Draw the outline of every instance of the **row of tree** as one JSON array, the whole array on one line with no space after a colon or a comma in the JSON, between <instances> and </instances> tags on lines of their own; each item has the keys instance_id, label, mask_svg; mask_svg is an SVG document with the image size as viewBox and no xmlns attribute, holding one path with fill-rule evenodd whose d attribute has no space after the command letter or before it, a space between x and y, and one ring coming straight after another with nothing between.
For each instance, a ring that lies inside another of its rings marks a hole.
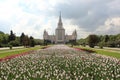
<instances>
[{"instance_id":1,"label":"row of tree","mask_svg":"<svg viewBox=\"0 0 120 80\"><path fill-rule=\"evenodd\" d=\"M30 47L34 47L35 45L39 45L43 44L43 41L39 39L34 39L31 35L30 37L26 35L23 33L22 33L20 37L15 35L11 29L10 34L5 34L4 32L0 31L0 47L4 47L13 46L21 46Z\"/></svg>"},{"instance_id":2,"label":"row of tree","mask_svg":"<svg viewBox=\"0 0 120 80\"><path fill-rule=\"evenodd\" d=\"M93 35L89 35L87 38L78 40L78 44L85 46L88 45L93 48L95 46L99 46L100 48L107 47L120 47L120 34L114 35L98 35L92 34Z\"/></svg>"},{"instance_id":3,"label":"row of tree","mask_svg":"<svg viewBox=\"0 0 120 80\"><path fill-rule=\"evenodd\" d=\"M35 46L35 42L33 37L31 36L29 37L23 33L22 33L20 37L20 44L24 45L26 47L30 47L28 46L33 47Z\"/></svg>"},{"instance_id":4,"label":"row of tree","mask_svg":"<svg viewBox=\"0 0 120 80\"><path fill-rule=\"evenodd\" d=\"M8 39L9 35L8 34L4 34L1 30L0 32L0 47L4 47L7 46L8 42Z\"/></svg>"}]
</instances>

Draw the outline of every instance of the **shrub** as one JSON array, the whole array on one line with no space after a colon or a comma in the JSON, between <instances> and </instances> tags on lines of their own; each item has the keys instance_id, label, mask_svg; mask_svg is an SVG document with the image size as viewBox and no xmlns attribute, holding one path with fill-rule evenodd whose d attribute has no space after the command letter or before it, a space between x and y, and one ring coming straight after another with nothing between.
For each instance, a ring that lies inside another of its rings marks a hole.
<instances>
[{"instance_id":1,"label":"shrub","mask_svg":"<svg viewBox=\"0 0 120 80\"><path fill-rule=\"evenodd\" d=\"M98 44L99 48L103 49L104 42L101 42Z\"/></svg>"},{"instance_id":2,"label":"shrub","mask_svg":"<svg viewBox=\"0 0 120 80\"><path fill-rule=\"evenodd\" d=\"M10 51L12 49L12 45L9 45Z\"/></svg>"},{"instance_id":3,"label":"shrub","mask_svg":"<svg viewBox=\"0 0 120 80\"><path fill-rule=\"evenodd\" d=\"M15 46L19 46L20 45L19 41L14 40L16 41L11 41L10 40L9 45Z\"/></svg>"},{"instance_id":4,"label":"shrub","mask_svg":"<svg viewBox=\"0 0 120 80\"><path fill-rule=\"evenodd\" d=\"M90 47L94 48L94 46L98 43L99 39L98 39L97 35L96 35L92 34L94 35L89 35L88 38L88 43Z\"/></svg>"},{"instance_id":5,"label":"shrub","mask_svg":"<svg viewBox=\"0 0 120 80\"><path fill-rule=\"evenodd\" d=\"M110 47L116 47L116 43L113 41L109 41L108 43L107 41L107 46Z\"/></svg>"}]
</instances>

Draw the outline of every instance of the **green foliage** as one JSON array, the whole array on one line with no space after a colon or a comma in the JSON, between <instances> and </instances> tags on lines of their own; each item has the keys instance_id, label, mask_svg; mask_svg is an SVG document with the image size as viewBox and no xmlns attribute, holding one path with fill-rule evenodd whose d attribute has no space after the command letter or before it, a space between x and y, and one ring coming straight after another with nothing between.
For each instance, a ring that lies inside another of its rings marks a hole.
<instances>
[{"instance_id":1,"label":"green foliage","mask_svg":"<svg viewBox=\"0 0 120 80\"><path fill-rule=\"evenodd\" d=\"M94 48L94 47L99 41L99 37L98 39L97 35L96 35L92 34L94 35L89 35L88 38L88 45L93 48Z\"/></svg>"},{"instance_id":2,"label":"green foliage","mask_svg":"<svg viewBox=\"0 0 120 80\"><path fill-rule=\"evenodd\" d=\"M30 40L30 47L34 47L35 46L35 42L33 37L31 35Z\"/></svg>"},{"instance_id":3,"label":"green foliage","mask_svg":"<svg viewBox=\"0 0 120 80\"><path fill-rule=\"evenodd\" d=\"M9 45L10 51L12 49L12 45Z\"/></svg>"},{"instance_id":4,"label":"green foliage","mask_svg":"<svg viewBox=\"0 0 120 80\"><path fill-rule=\"evenodd\" d=\"M77 45L79 44L75 41L77 40L72 40L68 41L70 42L72 47L75 45Z\"/></svg>"},{"instance_id":5,"label":"green foliage","mask_svg":"<svg viewBox=\"0 0 120 80\"><path fill-rule=\"evenodd\" d=\"M24 45L24 41L25 35L23 32L20 37L20 42L23 46Z\"/></svg>"},{"instance_id":6,"label":"green foliage","mask_svg":"<svg viewBox=\"0 0 120 80\"><path fill-rule=\"evenodd\" d=\"M15 40L14 41L10 41L9 44L10 45L15 46L19 46L20 45L19 41Z\"/></svg>"},{"instance_id":7,"label":"green foliage","mask_svg":"<svg viewBox=\"0 0 120 80\"><path fill-rule=\"evenodd\" d=\"M0 34L4 34L4 32L0 31Z\"/></svg>"},{"instance_id":8,"label":"green foliage","mask_svg":"<svg viewBox=\"0 0 120 80\"><path fill-rule=\"evenodd\" d=\"M9 45L7 45L8 43L8 34L4 34L4 33L0 31L0 47L5 47Z\"/></svg>"},{"instance_id":9,"label":"green foliage","mask_svg":"<svg viewBox=\"0 0 120 80\"><path fill-rule=\"evenodd\" d=\"M34 47L35 46L35 42L33 37L31 35L30 38L26 35L23 33L22 33L20 37L20 42L23 46L28 47Z\"/></svg>"},{"instance_id":10,"label":"green foliage","mask_svg":"<svg viewBox=\"0 0 120 80\"><path fill-rule=\"evenodd\" d=\"M79 45L86 46L87 42L87 40L82 38L83 39L80 39L77 41Z\"/></svg>"},{"instance_id":11,"label":"green foliage","mask_svg":"<svg viewBox=\"0 0 120 80\"><path fill-rule=\"evenodd\" d=\"M117 43L117 47L119 47L120 49L120 40L119 40L115 43Z\"/></svg>"},{"instance_id":12,"label":"green foliage","mask_svg":"<svg viewBox=\"0 0 120 80\"><path fill-rule=\"evenodd\" d=\"M49 40L44 40L44 45L50 45L51 43L51 41Z\"/></svg>"},{"instance_id":13,"label":"green foliage","mask_svg":"<svg viewBox=\"0 0 120 80\"><path fill-rule=\"evenodd\" d=\"M43 45L44 43L44 41L40 39L34 39L35 43L35 45Z\"/></svg>"},{"instance_id":14,"label":"green foliage","mask_svg":"<svg viewBox=\"0 0 120 80\"><path fill-rule=\"evenodd\" d=\"M24 38L24 45L25 47L29 47L30 41L29 37L26 35Z\"/></svg>"},{"instance_id":15,"label":"green foliage","mask_svg":"<svg viewBox=\"0 0 120 80\"><path fill-rule=\"evenodd\" d=\"M110 36L106 35L105 36L104 42L108 42L109 41L109 37Z\"/></svg>"},{"instance_id":16,"label":"green foliage","mask_svg":"<svg viewBox=\"0 0 120 80\"><path fill-rule=\"evenodd\" d=\"M10 32L9 38L9 42L12 41L14 41L16 37L12 30Z\"/></svg>"},{"instance_id":17,"label":"green foliage","mask_svg":"<svg viewBox=\"0 0 120 80\"><path fill-rule=\"evenodd\" d=\"M4 34L1 30L0 33L0 47L9 47L9 45L16 46L21 46L22 45L26 47L34 47L36 45L43 45L43 40L38 39L34 39L31 35L31 37L29 37L23 33L22 33L20 37L19 36L15 36L15 35L11 29L10 34L11 35L7 34Z\"/></svg>"},{"instance_id":18,"label":"green foliage","mask_svg":"<svg viewBox=\"0 0 120 80\"><path fill-rule=\"evenodd\" d=\"M98 44L99 48L103 49L104 43L105 42L99 42Z\"/></svg>"},{"instance_id":19,"label":"green foliage","mask_svg":"<svg viewBox=\"0 0 120 80\"><path fill-rule=\"evenodd\" d=\"M109 38L107 42L105 42L106 45L104 46L111 47L120 47L120 34L116 34L118 35L108 35Z\"/></svg>"},{"instance_id":20,"label":"green foliage","mask_svg":"<svg viewBox=\"0 0 120 80\"><path fill-rule=\"evenodd\" d=\"M21 45L23 45L25 47L29 47L30 43L30 40L28 36L23 33L22 33L20 37L20 41Z\"/></svg>"},{"instance_id":21,"label":"green foliage","mask_svg":"<svg viewBox=\"0 0 120 80\"><path fill-rule=\"evenodd\" d=\"M78 40L78 43L83 46L84 46L88 44L88 45L91 45L91 47L94 47L95 45L98 45L101 49L102 47L120 47L120 34L117 34L117 35L96 35L97 38L98 38L98 40L96 40L97 42L95 42L95 39L92 40L90 40L90 36L87 37L87 38ZM95 43L94 43L95 42Z\"/></svg>"}]
</instances>

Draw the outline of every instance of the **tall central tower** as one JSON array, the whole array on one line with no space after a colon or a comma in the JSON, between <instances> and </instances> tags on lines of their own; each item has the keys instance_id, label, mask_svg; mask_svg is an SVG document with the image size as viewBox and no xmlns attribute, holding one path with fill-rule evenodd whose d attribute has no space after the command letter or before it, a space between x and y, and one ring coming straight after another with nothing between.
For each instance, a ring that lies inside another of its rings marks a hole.
<instances>
[{"instance_id":1,"label":"tall central tower","mask_svg":"<svg viewBox=\"0 0 120 80\"><path fill-rule=\"evenodd\" d=\"M45 43L49 42L59 44L63 44L68 42L72 40L75 41L76 41L77 37L77 31L76 30L71 34L73 35L65 35L65 30L63 26L62 20L61 13L60 13L58 21L57 27L55 31L55 35L49 35L47 31L45 30L43 35L44 41Z\"/></svg>"},{"instance_id":2,"label":"tall central tower","mask_svg":"<svg viewBox=\"0 0 120 80\"><path fill-rule=\"evenodd\" d=\"M59 22L58 20L58 25L56 29L56 42L54 43L65 43L65 28L64 30L61 17L61 13L60 11Z\"/></svg>"}]
</instances>

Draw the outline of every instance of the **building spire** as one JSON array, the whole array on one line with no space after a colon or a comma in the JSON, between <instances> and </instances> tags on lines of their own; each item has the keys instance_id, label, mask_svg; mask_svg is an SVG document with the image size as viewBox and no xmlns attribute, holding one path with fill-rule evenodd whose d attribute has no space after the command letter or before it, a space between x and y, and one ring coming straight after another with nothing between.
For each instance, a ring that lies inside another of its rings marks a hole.
<instances>
[{"instance_id":1,"label":"building spire","mask_svg":"<svg viewBox=\"0 0 120 80\"><path fill-rule=\"evenodd\" d=\"M63 29L62 19L61 16L61 12L60 12L58 24L58 28L57 26L58 29Z\"/></svg>"},{"instance_id":2,"label":"building spire","mask_svg":"<svg viewBox=\"0 0 120 80\"><path fill-rule=\"evenodd\" d=\"M61 11L60 10L59 22L60 23L62 23L61 15Z\"/></svg>"}]
</instances>

